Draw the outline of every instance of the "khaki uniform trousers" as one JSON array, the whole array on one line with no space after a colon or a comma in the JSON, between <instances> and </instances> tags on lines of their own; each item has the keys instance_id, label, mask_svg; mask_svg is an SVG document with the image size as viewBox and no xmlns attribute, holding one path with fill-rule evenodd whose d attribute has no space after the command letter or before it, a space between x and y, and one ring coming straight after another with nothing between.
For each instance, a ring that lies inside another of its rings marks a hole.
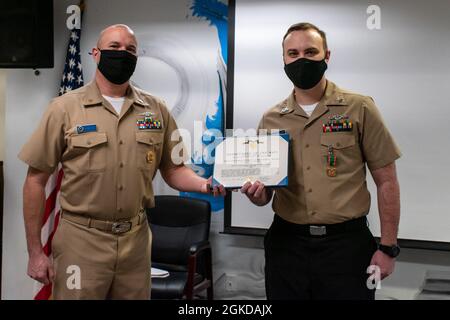
<instances>
[{"instance_id":1,"label":"khaki uniform trousers","mask_svg":"<svg viewBox=\"0 0 450 320\"><path fill-rule=\"evenodd\" d=\"M150 299L151 279L151 232L146 219L135 225L127 232L116 234L100 230L67 220L63 215L52 242L53 261L56 275L53 285L53 298L78 300L85 299L91 300L96 299Z\"/></svg>"}]
</instances>

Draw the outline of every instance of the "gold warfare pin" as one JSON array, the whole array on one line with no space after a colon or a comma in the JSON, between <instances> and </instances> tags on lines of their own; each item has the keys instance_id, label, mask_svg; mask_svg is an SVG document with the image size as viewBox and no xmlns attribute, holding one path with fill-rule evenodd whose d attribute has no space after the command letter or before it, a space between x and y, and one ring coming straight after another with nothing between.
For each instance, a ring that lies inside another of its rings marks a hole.
<instances>
[{"instance_id":1,"label":"gold warfare pin","mask_svg":"<svg viewBox=\"0 0 450 320\"><path fill-rule=\"evenodd\" d=\"M152 163L153 163L155 156L155 155L154 151L148 151L146 155L146 159L147 163L151 164Z\"/></svg>"}]
</instances>

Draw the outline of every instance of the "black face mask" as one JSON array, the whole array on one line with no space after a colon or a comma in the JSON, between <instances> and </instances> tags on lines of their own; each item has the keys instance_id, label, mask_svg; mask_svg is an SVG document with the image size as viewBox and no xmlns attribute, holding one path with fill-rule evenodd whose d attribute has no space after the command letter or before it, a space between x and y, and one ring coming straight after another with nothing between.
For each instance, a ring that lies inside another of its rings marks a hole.
<instances>
[{"instance_id":1,"label":"black face mask","mask_svg":"<svg viewBox=\"0 0 450 320\"><path fill-rule=\"evenodd\" d=\"M288 77L293 83L297 87L305 90L310 89L317 85L323 77L324 73L327 68L327 64L324 59L320 61L316 61L305 58L301 58L284 66L284 70Z\"/></svg>"},{"instance_id":2,"label":"black face mask","mask_svg":"<svg viewBox=\"0 0 450 320\"><path fill-rule=\"evenodd\" d=\"M129 52L125 50L100 50L101 54L100 59L98 66L99 71L101 72L106 79L115 84L122 84L129 80L135 69L137 61L137 57Z\"/></svg>"}]
</instances>

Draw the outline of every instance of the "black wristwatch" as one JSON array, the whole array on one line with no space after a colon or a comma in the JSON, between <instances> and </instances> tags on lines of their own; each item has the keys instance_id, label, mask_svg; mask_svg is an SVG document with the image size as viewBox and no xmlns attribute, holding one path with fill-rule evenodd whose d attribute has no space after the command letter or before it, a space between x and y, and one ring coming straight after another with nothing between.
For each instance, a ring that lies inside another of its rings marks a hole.
<instances>
[{"instance_id":1,"label":"black wristwatch","mask_svg":"<svg viewBox=\"0 0 450 320\"><path fill-rule=\"evenodd\" d=\"M397 245L388 246L380 244L379 243L378 249L389 256L393 258L397 257L400 253L400 247Z\"/></svg>"}]
</instances>

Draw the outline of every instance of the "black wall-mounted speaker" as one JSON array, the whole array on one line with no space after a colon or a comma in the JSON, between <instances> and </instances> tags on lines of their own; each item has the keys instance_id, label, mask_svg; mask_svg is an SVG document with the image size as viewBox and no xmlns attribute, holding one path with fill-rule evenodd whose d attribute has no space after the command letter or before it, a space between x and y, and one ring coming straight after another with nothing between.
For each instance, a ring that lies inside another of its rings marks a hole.
<instances>
[{"instance_id":1,"label":"black wall-mounted speaker","mask_svg":"<svg viewBox=\"0 0 450 320\"><path fill-rule=\"evenodd\" d=\"M53 0L0 0L0 68L52 68L54 65L53 26Z\"/></svg>"}]
</instances>

